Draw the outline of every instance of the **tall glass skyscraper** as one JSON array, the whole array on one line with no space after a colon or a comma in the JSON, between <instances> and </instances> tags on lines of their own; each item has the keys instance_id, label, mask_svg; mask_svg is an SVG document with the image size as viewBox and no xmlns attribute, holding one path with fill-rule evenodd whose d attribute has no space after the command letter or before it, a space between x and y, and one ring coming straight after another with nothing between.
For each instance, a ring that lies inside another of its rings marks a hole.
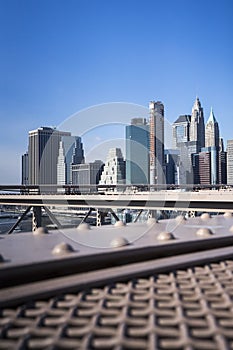
<instances>
[{"instance_id":1,"label":"tall glass skyscraper","mask_svg":"<svg viewBox=\"0 0 233 350\"><path fill-rule=\"evenodd\" d=\"M156 102L152 100L149 105L149 110L150 116L149 121L150 143L150 184L154 185L155 184L163 184L166 182L166 178L165 171L166 173L164 154L164 106L161 101Z\"/></svg>"},{"instance_id":2,"label":"tall glass skyscraper","mask_svg":"<svg viewBox=\"0 0 233 350\"><path fill-rule=\"evenodd\" d=\"M131 125L126 125L126 184L149 184L149 126L147 123L145 118L133 118L131 121Z\"/></svg>"}]
</instances>

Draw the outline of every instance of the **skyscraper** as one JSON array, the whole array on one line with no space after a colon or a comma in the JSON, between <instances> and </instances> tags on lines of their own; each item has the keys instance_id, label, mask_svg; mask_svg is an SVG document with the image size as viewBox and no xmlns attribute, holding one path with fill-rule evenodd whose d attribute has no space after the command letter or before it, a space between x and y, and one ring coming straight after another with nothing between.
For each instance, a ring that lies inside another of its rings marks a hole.
<instances>
[{"instance_id":1,"label":"skyscraper","mask_svg":"<svg viewBox=\"0 0 233 350\"><path fill-rule=\"evenodd\" d=\"M227 184L227 153L228 152L224 151L224 143L222 138L220 138L219 143L219 184Z\"/></svg>"},{"instance_id":2,"label":"skyscraper","mask_svg":"<svg viewBox=\"0 0 233 350\"><path fill-rule=\"evenodd\" d=\"M150 184L154 185L155 184L164 184L166 180L165 171L166 171L165 167L164 154L164 105L160 102L151 101L149 105L150 116L149 119L150 143Z\"/></svg>"},{"instance_id":3,"label":"skyscraper","mask_svg":"<svg viewBox=\"0 0 233 350\"><path fill-rule=\"evenodd\" d=\"M211 182L211 152L205 151L201 152L200 151L198 155L199 163L199 183L202 184L209 185Z\"/></svg>"},{"instance_id":4,"label":"skyscraper","mask_svg":"<svg viewBox=\"0 0 233 350\"><path fill-rule=\"evenodd\" d=\"M219 127L216 119L213 112L213 110L211 107L211 111L205 127L205 148L201 148L200 160L201 158L201 154L205 154L204 153L208 154L205 159L209 158L210 179L209 184L215 185L214 184L219 184L219 145L220 141L219 136ZM207 170L204 168L200 168L200 184L202 178L205 178L205 181L207 181ZM207 182L203 183L207 184Z\"/></svg>"},{"instance_id":5,"label":"skyscraper","mask_svg":"<svg viewBox=\"0 0 233 350\"><path fill-rule=\"evenodd\" d=\"M57 164L57 184L61 185L65 184L69 184L72 183L71 169L71 165L74 164L80 164L84 162L84 155L83 146L81 140L81 138L77 136L62 136L61 139L59 146L59 152Z\"/></svg>"},{"instance_id":6,"label":"skyscraper","mask_svg":"<svg viewBox=\"0 0 233 350\"><path fill-rule=\"evenodd\" d=\"M172 127L173 131L173 147L175 148L179 148L179 144L182 142L188 142L190 139L190 127L191 115L180 115L177 120L173 123Z\"/></svg>"},{"instance_id":7,"label":"skyscraper","mask_svg":"<svg viewBox=\"0 0 233 350\"><path fill-rule=\"evenodd\" d=\"M29 185L40 184L57 184L57 163L59 148L59 144L62 136L70 136L72 133L60 131L49 127L42 127L35 130L29 132L28 162L29 168Z\"/></svg>"},{"instance_id":8,"label":"skyscraper","mask_svg":"<svg viewBox=\"0 0 233 350\"><path fill-rule=\"evenodd\" d=\"M233 185L233 140L227 140L227 184L232 185Z\"/></svg>"},{"instance_id":9,"label":"skyscraper","mask_svg":"<svg viewBox=\"0 0 233 350\"><path fill-rule=\"evenodd\" d=\"M22 155L22 170L21 174L22 174L21 184L24 185L28 185L29 183L29 167L28 156L28 152L26 152L26 153Z\"/></svg>"},{"instance_id":10,"label":"skyscraper","mask_svg":"<svg viewBox=\"0 0 233 350\"><path fill-rule=\"evenodd\" d=\"M145 118L133 118L131 121L131 125L126 125L126 184L149 184L149 127Z\"/></svg>"},{"instance_id":11,"label":"skyscraper","mask_svg":"<svg viewBox=\"0 0 233 350\"><path fill-rule=\"evenodd\" d=\"M192 110L191 120L190 127L190 141L194 141L197 142L197 152L201 152L201 148L205 147L205 135L204 116L203 109L200 102L198 97L197 97L194 103Z\"/></svg>"},{"instance_id":12,"label":"skyscraper","mask_svg":"<svg viewBox=\"0 0 233 350\"><path fill-rule=\"evenodd\" d=\"M219 128L218 123L214 115L212 107L211 110L209 118L206 124L205 131L205 147L217 147L219 150L219 141L220 143L219 136Z\"/></svg>"}]
</instances>

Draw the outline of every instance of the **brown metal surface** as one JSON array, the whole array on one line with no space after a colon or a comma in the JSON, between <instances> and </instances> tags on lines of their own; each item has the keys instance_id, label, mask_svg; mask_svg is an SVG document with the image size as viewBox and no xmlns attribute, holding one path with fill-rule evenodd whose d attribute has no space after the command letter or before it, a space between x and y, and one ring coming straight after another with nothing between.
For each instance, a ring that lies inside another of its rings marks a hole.
<instances>
[{"instance_id":1,"label":"brown metal surface","mask_svg":"<svg viewBox=\"0 0 233 350\"><path fill-rule=\"evenodd\" d=\"M0 318L0 349L7 349L150 349L220 349L233 349L233 260L223 260L218 263L199 265L180 270L176 270L163 274L154 274L146 275L141 278L130 278L125 282L120 282L106 284L99 288L84 289L71 294L59 294L47 299L26 303L13 308L2 308Z\"/></svg>"}]
</instances>

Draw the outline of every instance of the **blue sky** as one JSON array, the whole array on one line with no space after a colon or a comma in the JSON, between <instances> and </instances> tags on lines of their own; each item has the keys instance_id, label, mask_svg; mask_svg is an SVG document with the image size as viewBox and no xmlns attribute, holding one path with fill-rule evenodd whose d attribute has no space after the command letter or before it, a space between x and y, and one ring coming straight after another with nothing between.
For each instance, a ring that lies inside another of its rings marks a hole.
<instances>
[{"instance_id":1,"label":"blue sky","mask_svg":"<svg viewBox=\"0 0 233 350\"><path fill-rule=\"evenodd\" d=\"M120 102L136 104L147 107L150 100L160 100L165 104L165 116L171 123L181 114L189 114L197 94L203 106L206 121L209 115L211 106L220 125L220 130L225 141L233 138L232 98L233 94L233 39L233 0L227 0L80 0L0 0L0 115L1 119L0 140L0 183L20 183L20 155L26 151L28 142L28 131L43 126L61 126L67 118L79 111L101 103ZM95 113L90 116L96 125ZM80 118L81 124L86 122Z\"/></svg>"}]
</instances>

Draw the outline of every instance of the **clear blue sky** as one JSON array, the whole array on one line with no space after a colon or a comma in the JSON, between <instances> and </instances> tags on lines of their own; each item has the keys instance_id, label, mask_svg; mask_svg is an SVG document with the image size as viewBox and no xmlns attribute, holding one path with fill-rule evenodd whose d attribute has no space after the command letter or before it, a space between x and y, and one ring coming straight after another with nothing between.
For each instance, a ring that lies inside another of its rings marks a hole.
<instances>
[{"instance_id":1,"label":"clear blue sky","mask_svg":"<svg viewBox=\"0 0 233 350\"><path fill-rule=\"evenodd\" d=\"M20 183L20 155L26 151L28 142L28 131L43 126L58 126L69 116L82 109L98 104L112 102L129 102L147 107L150 100L162 100L165 106L166 117L171 123L181 114L189 114L197 94L200 99L207 120L212 105L216 117L219 122L221 133L225 140L233 138L233 114L232 110L233 86L233 0L227 0L62 0L0 0L0 114L1 118L0 141L0 183Z\"/></svg>"}]
</instances>

